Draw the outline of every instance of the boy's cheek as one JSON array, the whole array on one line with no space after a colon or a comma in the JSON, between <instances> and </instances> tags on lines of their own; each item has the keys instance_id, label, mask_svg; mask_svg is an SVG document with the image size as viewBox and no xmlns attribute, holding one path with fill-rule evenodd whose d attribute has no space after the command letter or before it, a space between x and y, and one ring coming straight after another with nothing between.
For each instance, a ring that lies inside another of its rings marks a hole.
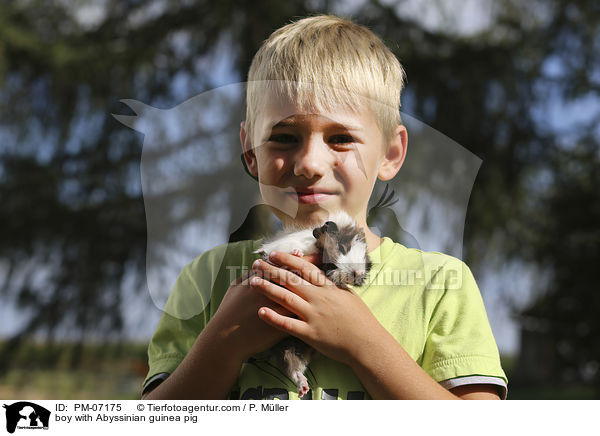
<instances>
[{"instance_id":1,"label":"boy's cheek","mask_svg":"<svg viewBox=\"0 0 600 436\"><path fill-rule=\"evenodd\" d=\"M259 168L266 172L270 172L280 170L284 168L286 164L290 161L287 156L272 150L271 150L266 146L262 146L257 149L255 154Z\"/></svg>"}]
</instances>

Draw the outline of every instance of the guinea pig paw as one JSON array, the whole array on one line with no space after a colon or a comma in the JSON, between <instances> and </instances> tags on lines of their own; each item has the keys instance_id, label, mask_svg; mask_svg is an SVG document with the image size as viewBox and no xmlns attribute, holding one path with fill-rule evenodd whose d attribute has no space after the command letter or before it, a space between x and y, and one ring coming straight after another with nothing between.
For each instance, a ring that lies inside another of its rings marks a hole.
<instances>
[{"instance_id":1,"label":"guinea pig paw","mask_svg":"<svg viewBox=\"0 0 600 436\"><path fill-rule=\"evenodd\" d=\"M308 393L309 389L309 387L308 385L304 385L299 388L299 398L303 398L304 395Z\"/></svg>"},{"instance_id":2,"label":"guinea pig paw","mask_svg":"<svg viewBox=\"0 0 600 436\"><path fill-rule=\"evenodd\" d=\"M303 251L299 249L293 249L291 252L292 255L299 257L303 257L304 255Z\"/></svg>"},{"instance_id":3,"label":"guinea pig paw","mask_svg":"<svg viewBox=\"0 0 600 436\"><path fill-rule=\"evenodd\" d=\"M303 373L299 371L295 371L293 375L293 378L298 388L299 397L302 398L309 390L308 382L306 378Z\"/></svg>"}]
</instances>

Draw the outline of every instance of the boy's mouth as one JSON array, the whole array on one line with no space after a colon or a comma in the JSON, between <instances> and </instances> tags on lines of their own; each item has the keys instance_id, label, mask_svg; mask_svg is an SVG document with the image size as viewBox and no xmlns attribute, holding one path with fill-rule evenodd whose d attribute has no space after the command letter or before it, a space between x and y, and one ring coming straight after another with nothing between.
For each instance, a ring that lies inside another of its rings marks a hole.
<instances>
[{"instance_id":1,"label":"boy's mouth","mask_svg":"<svg viewBox=\"0 0 600 436\"><path fill-rule=\"evenodd\" d=\"M315 204L320 203L326 200L331 198L336 195L333 191L317 189L300 189L288 194L291 195L296 196L300 203L309 204Z\"/></svg>"}]
</instances>

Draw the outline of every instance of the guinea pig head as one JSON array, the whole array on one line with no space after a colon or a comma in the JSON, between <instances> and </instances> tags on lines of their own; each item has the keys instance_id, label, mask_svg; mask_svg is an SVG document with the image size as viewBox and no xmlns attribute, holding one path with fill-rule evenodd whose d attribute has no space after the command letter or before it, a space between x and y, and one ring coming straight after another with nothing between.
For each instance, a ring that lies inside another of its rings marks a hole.
<instances>
[{"instance_id":1,"label":"guinea pig head","mask_svg":"<svg viewBox=\"0 0 600 436\"><path fill-rule=\"evenodd\" d=\"M320 227L313 229L313 236L317 239L316 246L322 253L322 259L321 268L332 281L339 285L349 284L361 286L365 281L371 265L367 255L365 234L361 228L353 225L346 225L338 226L334 221L327 221Z\"/></svg>"}]
</instances>

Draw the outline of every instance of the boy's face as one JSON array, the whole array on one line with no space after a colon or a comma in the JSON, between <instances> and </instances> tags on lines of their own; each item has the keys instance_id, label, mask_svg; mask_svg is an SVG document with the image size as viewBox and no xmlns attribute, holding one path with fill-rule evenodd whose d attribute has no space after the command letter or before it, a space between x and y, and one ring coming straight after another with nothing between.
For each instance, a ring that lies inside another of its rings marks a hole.
<instances>
[{"instance_id":1,"label":"boy's face","mask_svg":"<svg viewBox=\"0 0 600 436\"><path fill-rule=\"evenodd\" d=\"M362 110L357 114L341 109L331 113L308 113L300 111L290 103L269 103L256 121L254 138L248 138L242 122L241 138L247 164L251 173L259 179L262 198L284 224L291 221L302 224L320 223L332 213L343 209L356 218L359 224L366 225L366 212L369 199L376 179L389 180L396 174L404 159L406 148L406 135L404 127L398 126L397 136L386 153L383 135L370 110Z\"/></svg>"}]
</instances>

